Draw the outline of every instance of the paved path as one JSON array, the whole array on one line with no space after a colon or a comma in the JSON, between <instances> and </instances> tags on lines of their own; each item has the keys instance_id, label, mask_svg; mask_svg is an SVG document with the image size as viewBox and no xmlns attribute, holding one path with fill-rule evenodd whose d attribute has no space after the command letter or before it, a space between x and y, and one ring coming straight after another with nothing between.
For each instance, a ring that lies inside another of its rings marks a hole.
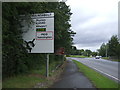
<instances>
[{"instance_id":1,"label":"paved path","mask_svg":"<svg viewBox=\"0 0 120 90\"><path fill-rule=\"evenodd\" d=\"M94 88L96 90L93 86L91 82L81 73L79 72L77 67L72 61L68 60L67 63L67 64L63 73L61 76L61 79L52 86L52 88L76 88L74 89L79 88Z\"/></svg>"}]
</instances>

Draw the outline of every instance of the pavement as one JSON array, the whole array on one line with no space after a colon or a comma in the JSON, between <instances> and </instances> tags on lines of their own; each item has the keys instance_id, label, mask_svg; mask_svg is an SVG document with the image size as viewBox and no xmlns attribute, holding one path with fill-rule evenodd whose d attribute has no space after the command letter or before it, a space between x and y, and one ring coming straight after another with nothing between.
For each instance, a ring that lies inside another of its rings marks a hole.
<instances>
[{"instance_id":1,"label":"pavement","mask_svg":"<svg viewBox=\"0 0 120 90\"><path fill-rule=\"evenodd\" d=\"M91 68L97 71L98 72L99 72L104 75L113 80L117 82L120 82L119 75L120 74L120 70L118 70L118 67L120 63L118 62L107 60L102 59L88 58L73 58L71 57L66 59L73 59L78 61Z\"/></svg>"},{"instance_id":2,"label":"pavement","mask_svg":"<svg viewBox=\"0 0 120 90\"><path fill-rule=\"evenodd\" d=\"M53 86L51 87L54 88L72 88L76 90L78 89L76 88L93 88L95 90L97 89L92 85L93 84L89 81L91 80L88 80L88 78L84 76L81 72L79 72L77 67L76 64L72 63L74 62L70 60L67 60L67 64L63 73L61 76L59 81L55 82Z\"/></svg>"}]
</instances>

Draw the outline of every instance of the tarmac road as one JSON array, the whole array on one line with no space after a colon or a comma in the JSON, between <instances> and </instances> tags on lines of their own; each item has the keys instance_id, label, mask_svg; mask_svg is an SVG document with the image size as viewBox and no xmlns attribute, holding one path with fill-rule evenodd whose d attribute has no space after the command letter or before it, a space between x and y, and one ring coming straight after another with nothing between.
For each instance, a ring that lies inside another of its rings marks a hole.
<instances>
[{"instance_id":1,"label":"tarmac road","mask_svg":"<svg viewBox=\"0 0 120 90\"><path fill-rule=\"evenodd\" d=\"M79 72L77 67L76 64L73 63L73 61L69 60L68 59L67 64L63 73L61 76L61 79L55 83L52 87L53 88L75 88L73 89L77 90L77 88L94 88L92 89L96 90L94 86L92 84L83 74Z\"/></svg>"},{"instance_id":2,"label":"tarmac road","mask_svg":"<svg viewBox=\"0 0 120 90\"><path fill-rule=\"evenodd\" d=\"M75 58L69 57L66 59L73 59L78 61L91 68L99 72L113 80L117 82L120 82L120 80L118 74L119 73L120 75L120 71L118 69L118 64L120 64L119 62L116 62L102 59L88 58Z\"/></svg>"}]
</instances>

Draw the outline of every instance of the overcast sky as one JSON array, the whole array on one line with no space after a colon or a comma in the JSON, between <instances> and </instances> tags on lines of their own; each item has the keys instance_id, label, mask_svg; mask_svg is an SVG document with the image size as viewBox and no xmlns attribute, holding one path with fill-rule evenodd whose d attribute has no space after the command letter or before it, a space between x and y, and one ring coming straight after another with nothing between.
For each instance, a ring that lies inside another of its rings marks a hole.
<instances>
[{"instance_id":1,"label":"overcast sky","mask_svg":"<svg viewBox=\"0 0 120 90\"><path fill-rule=\"evenodd\" d=\"M76 34L74 38L74 46L78 47L76 48L79 49L89 49L93 51L96 51L97 48L98 50L102 43L105 43L109 41L112 35L117 35L118 33L118 3L120 0L67 0L66 4L70 6L72 14L71 19L71 25L72 25L71 29L76 32Z\"/></svg>"}]
</instances>

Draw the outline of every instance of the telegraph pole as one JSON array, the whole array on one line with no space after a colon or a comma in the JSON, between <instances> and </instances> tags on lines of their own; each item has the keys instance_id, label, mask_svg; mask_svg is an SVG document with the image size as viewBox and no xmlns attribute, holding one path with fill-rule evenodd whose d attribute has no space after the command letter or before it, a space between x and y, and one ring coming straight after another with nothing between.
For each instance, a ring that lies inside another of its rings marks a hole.
<instances>
[{"instance_id":1,"label":"telegraph pole","mask_svg":"<svg viewBox=\"0 0 120 90\"><path fill-rule=\"evenodd\" d=\"M107 43L106 45L106 58L107 56Z\"/></svg>"}]
</instances>

